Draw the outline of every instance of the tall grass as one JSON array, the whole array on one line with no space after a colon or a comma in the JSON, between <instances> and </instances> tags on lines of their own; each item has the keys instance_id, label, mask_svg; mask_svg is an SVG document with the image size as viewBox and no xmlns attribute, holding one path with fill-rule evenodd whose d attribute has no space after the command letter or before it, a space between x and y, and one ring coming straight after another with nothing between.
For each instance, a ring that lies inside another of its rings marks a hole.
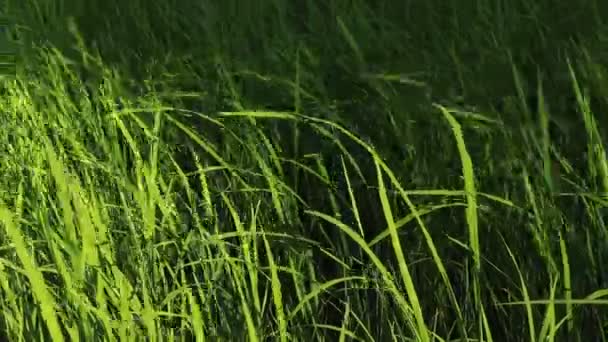
<instances>
[{"instance_id":1,"label":"tall grass","mask_svg":"<svg viewBox=\"0 0 608 342\"><path fill-rule=\"evenodd\" d=\"M606 319L606 199L608 176L605 148L606 71L603 44L606 34L599 2L555 6L546 1L439 1L368 4L359 1L234 3L107 1L76 6L68 1L10 2L17 24L13 33L22 52L16 79L2 83L0 122L6 134L0 135L0 331L7 340L242 340L489 341L604 340ZM568 23L578 30L565 32L559 28Z\"/></svg>"}]
</instances>

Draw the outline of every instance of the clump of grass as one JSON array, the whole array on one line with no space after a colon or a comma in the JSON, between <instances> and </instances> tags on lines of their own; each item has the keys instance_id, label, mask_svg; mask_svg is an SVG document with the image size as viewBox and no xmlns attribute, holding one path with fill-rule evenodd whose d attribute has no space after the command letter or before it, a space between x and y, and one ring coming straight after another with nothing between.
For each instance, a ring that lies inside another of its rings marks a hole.
<instances>
[{"instance_id":1,"label":"clump of grass","mask_svg":"<svg viewBox=\"0 0 608 342\"><path fill-rule=\"evenodd\" d=\"M595 18L570 37L561 37L548 3L477 4L471 7L455 2L379 5L306 2L301 4L266 3L254 6L227 1L223 5L119 3L91 4L97 12L112 13L112 20L87 18L83 7L48 8L38 3L20 16L32 30L17 32L23 41L39 41L45 31L51 44L25 49L17 80L3 84L0 121L8 134L1 136L0 253L1 329L9 339L132 340L248 339L253 340L522 340L586 340L604 337L605 256L604 210L607 179L601 112L606 98L601 53L593 45L605 30ZM556 105L564 93L574 94L571 106ZM567 78L544 76L568 68ZM579 10L593 12L593 0ZM74 16L64 23L63 14Z\"/></svg>"}]
</instances>

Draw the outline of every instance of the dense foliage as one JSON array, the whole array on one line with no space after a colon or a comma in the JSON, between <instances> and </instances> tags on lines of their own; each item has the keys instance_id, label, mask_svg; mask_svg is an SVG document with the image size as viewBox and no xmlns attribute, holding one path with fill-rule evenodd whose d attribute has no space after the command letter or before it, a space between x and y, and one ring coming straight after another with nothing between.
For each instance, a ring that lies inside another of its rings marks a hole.
<instances>
[{"instance_id":1,"label":"dense foliage","mask_svg":"<svg viewBox=\"0 0 608 342\"><path fill-rule=\"evenodd\" d=\"M608 164L604 150L608 124L608 54L607 3L596 0L565 2L520 0L334 1L142 1L57 1L24 0L7 2L15 23L10 33L19 49L16 78L3 79L0 118L0 229L0 330L10 341L51 340L218 340L394 340L599 341L605 338L608 246L606 220Z\"/></svg>"}]
</instances>

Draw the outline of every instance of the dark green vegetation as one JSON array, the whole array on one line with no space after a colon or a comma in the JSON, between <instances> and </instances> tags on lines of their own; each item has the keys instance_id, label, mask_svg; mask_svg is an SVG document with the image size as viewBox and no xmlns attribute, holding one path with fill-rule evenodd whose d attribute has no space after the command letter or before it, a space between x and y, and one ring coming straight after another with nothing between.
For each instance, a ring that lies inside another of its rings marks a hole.
<instances>
[{"instance_id":1,"label":"dark green vegetation","mask_svg":"<svg viewBox=\"0 0 608 342\"><path fill-rule=\"evenodd\" d=\"M455 0L385 1L373 6L361 1L146 1L142 0L66 1L10 0L21 57L16 80L2 81L0 150L0 327L10 341L54 340L197 340L363 341L479 341L601 341L605 338L608 246L606 220L608 166L602 137L606 137L608 88L606 1Z\"/></svg>"}]
</instances>

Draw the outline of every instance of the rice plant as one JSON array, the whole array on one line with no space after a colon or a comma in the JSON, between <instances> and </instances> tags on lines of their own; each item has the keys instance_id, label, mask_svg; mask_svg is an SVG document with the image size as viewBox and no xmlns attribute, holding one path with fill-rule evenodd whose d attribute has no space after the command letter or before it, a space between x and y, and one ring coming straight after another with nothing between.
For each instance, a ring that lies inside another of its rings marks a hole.
<instances>
[{"instance_id":1,"label":"rice plant","mask_svg":"<svg viewBox=\"0 0 608 342\"><path fill-rule=\"evenodd\" d=\"M608 8L600 1L556 4L548 1L391 1L374 4L358 1L236 2L167 1L160 3L138 1L25 1L7 3L15 24L9 32L19 50L16 76L1 83L0 186L0 338L11 341L140 341L240 340L261 341L604 341L606 336L607 257L606 212L608 185L606 154L606 28L601 16Z\"/></svg>"}]
</instances>

